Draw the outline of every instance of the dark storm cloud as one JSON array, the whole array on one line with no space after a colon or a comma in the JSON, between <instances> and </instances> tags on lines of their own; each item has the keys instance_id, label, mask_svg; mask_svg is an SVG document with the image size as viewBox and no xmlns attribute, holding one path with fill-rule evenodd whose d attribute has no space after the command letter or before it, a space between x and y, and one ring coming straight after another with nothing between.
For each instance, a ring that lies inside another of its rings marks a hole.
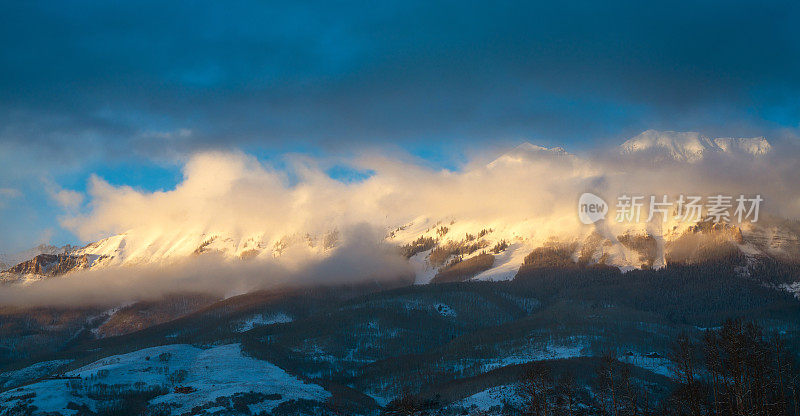
<instances>
[{"instance_id":1,"label":"dark storm cloud","mask_svg":"<svg viewBox=\"0 0 800 416\"><path fill-rule=\"evenodd\" d=\"M285 149L298 141L317 145L376 142L470 141L535 136L559 142L629 135L647 128L700 129L709 134L763 134L765 129L796 128L800 117L800 38L798 2L645 2L495 2L479 4L460 2L337 3L323 2L313 5L265 2L4 2L0 7L0 141L39 147L67 159L95 156L166 155L208 147L265 146Z\"/></svg>"}]
</instances>

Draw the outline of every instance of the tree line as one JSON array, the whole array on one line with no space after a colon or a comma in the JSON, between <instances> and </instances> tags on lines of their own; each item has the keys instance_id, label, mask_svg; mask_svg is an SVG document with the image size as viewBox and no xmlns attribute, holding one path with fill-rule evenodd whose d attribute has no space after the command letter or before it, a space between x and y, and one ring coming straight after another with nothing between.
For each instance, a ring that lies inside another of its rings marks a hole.
<instances>
[{"instance_id":1,"label":"tree line","mask_svg":"<svg viewBox=\"0 0 800 416\"><path fill-rule=\"evenodd\" d=\"M547 361L531 363L516 382L515 397L504 398L505 403L499 415L574 416L800 416L800 372L796 352L789 348L779 334L767 335L757 324L732 318L718 328L704 331L703 335L694 339L684 332L675 337L668 355L670 364L671 386L666 392L659 390L656 385L632 374L632 366L618 359L615 353L609 352L600 357L592 375L587 378L579 378L569 372L555 371ZM383 415L447 415L446 406L429 399L416 400L411 396L405 395L385 408Z\"/></svg>"},{"instance_id":2,"label":"tree line","mask_svg":"<svg viewBox=\"0 0 800 416\"><path fill-rule=\"evenodd\" d=\"M796 354L789 349L779 334L767 336L757 324L732 318L717 329L705 331L701 340L695 341L685 332L678 335L670 349L669 357L673 386L669 394L657 401L646 384L632 377L628 366L623 365L613 354L605 354L601 359L594 378L588 388L592 393L590 402L583 406L576 406L580 391L569 374L563 375L556 379L551 376L545 363L534 366L523 376L518 388L523 414L546 416L587 414L605 416L645 416L652 415L697 416L800 416L800 375Z\"/></svg>"}]
</instances>

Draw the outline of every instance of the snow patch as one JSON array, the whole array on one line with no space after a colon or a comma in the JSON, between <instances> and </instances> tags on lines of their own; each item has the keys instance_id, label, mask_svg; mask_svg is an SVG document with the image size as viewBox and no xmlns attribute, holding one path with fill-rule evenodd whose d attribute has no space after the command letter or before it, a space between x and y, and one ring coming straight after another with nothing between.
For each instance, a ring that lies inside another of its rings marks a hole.
<instances>
[{"instance_id":1,"label":"snow patch","mask_svg":"<svg viewBox=\"0 0 800 416\"><path fill-rule=\"evenodd\" d=\"M0 388L5 389L9 389L52 374L58 368L72 362L72 360L54 360L41 362L16 370L0 373Z\"/></svg>"},{"instance_id":2,"label":"snow patch","mask_svg":"<svg viewBox=\"0 0 800 416\"><path fill-rule=\"evenodd\" d=\"M792 294L798 299L800 299L800 281L796 282L794 282L790 284L783 284L779 286L781 289L786 291Z\"/></svg>"},{"instance_id":3,"label":"snow patch","mask_svg":"<svg viewBox=\"0 0 800 416\"><path fill-rule=\"evenodd\" d=\"M36 406L40 412L57 411L71 415L74 411L65 411L68 402L84 404L95 410L97 404L94 400L74 394L70 384L78 382L86 386L97 384L115 385L124 388L160 387L168 389L169 393L156 397L150 404L170 404L173 414L183 414L191 411L194 407L210 404L218 398L251 392L271 395L273 397L252 405L260 411L270 411L279 404L291 400L303 399L324 402L332 395L319 385L306 382L286 372L273 364L243 355L240 344L231 344L202 349L190 345L174 344L140 350L130 353L108 357L67 373L66 376L79 377L81 380L46 380L0 394L0 402L5 406L27 403ZM188 393L172 392L178 386L189 387L194 390Z\"/></svg>"},{"instance_id":4,"label":"snow patch","mask_svg":"<svg viewBox=\"0 0 800 416\"><path fill-rule=\"evenodd\" d=\"M236 332L246 332L258 326L267 326L280 323L288 323L293 321L292 317L281 312L282 313L270 314L272 315L259 314L255 315L244 321L239 323L240 326L236 329Z\"/></svg>"},{"instance_id":5,"label":"snow patch","mask_svg":"<svg viewBox=\"0 0 800 416\"><path fill-rule=\"evenodd\" d=\"M495 256L495 261L493 267L475 276L472 280L497 281L503 281L512 280L516 275L526 256L530 253L531 249L524 244L520 243L513 243L505 251Z\"/></svg>"},{"instance_id":6,"label":"snow patch","mask_svg":"<svg viewBox=\"0 0 800 416\"><path fill-rule=\"evenodd\" d=\"M511 365L522 364L538 361L565 359L586 356L590 356L589 344L586 340L580 337L575 337L558 342L549 342L543 345L532 345L527 348L516 351L504 357L485 360L481 363L483 372Z\"/></svg>"}]
</instances>

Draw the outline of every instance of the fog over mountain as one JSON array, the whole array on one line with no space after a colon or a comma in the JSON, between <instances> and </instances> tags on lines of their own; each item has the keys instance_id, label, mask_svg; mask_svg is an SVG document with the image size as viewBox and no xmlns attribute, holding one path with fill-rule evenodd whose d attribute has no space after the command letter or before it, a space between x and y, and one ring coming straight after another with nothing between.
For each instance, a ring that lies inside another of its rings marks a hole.
<instances>
[{"instance_id":1,"label":"fog over mountain","mask_svg":"<svg viewBox=\"0 0 800 416\"><path fill-rule=\"evenodd\" d=\"M292 171L298 178L292 184L285 172L275 170L242 152L210 152L195 154L183 168L183 181L173 190L146 193L124 186L114 187L99 177L92 177L88 195L90 210L86 214L66 217L62 223L88 241L128 232L142 239L159 239L173 234L223 232L235 238L248 238L249 234L266 235L269 241L295 232L324 233L333 228L363 222L385 227L402 225L420 216L435 218L451 217L486 222L532 220L540 225L558 223L557 231L569 232L577 223L573 206L582 191L593 190L612 198L627 192L648 195L670 194L761 193L767 201L765 207L769 212L791 218L797 218L800 203L790 190L796 189L791 155L772 149L764 138L738 139L740 145L724 148L715 143L735 142L729 139L716 139L713 145L696 141L697 134L659 133L659 140L651 144L655 132L649 131L626 142L617 155L577 156L561 149L549 149L523 144L486 165L468 165L463 171L432 170L423 166L386 156L365 156L350 161L355 168L372 173L362 181L344 183L328 177L313 158L293 160ZM674 157L673 163L662 166L650 165L651 157L662 150ZM553 232L541 230L543 238Z\"/></svg>"},{"instance_id":2,"label":"fog over mountain","mask_svg":"<svg viewBox=\"0 0 800 416\"><path fill-rule=\"evenodd\" d=\"M397 1L363 2L61 1L0 2L0 416L800 416L800 24L800 1L710 2Z\"/></svg>"},{"instance_id":3,"label":"fog over mountain","mask_svg":"<svg viewBox=\"0 0 800 416\"><path fill-rule=\"evenodd\" d=\"M86 197L88 210L82 213L67 213L60 222L83 239L97 242L73 251L68 278L32 280L30 284L1 290L3 301L31 302L118 301L128 298L148 298L179 289L227 295L277 285L410 278L425 284L450 261L466 259L500 244L511 245L502 255L497 251L492 267L479 276L489 280L511 279L530 250L552 244L576 244L589 260L624 268L663 267L669 254L664 248L696 223L670 215L664 222L659 214L648 222L649 197L666 195L673 203L681 195L761 196L760 224L734 224L760 241L771 241L784 231L774 224L800 217L800 201L792 153L773 146L764 138L709 138L697 133L660 132L649 130L601 154L580 156L561 148L546 148L525 142L488 162L475 160L460 171L436 170L390 155L365 155L348 161L352 169L367 173L363 180L340 181L325 173L323 160L305 157L292 159L289 170L276 169L243 152L204 152L193 155L183 167L183 180L172 190L150 192L110 184L98 176L92 176ZM479 241L466 255L452 251L438 264L430 259L429 247L406 261L394 247L408 245L425 238L436 239L440 245L464 244L481 232ZM577 216L577 199L585 191L602 196L611 208L605 219L592 225L582 225ZM643 205L639 222L617 221L613 210L619 196L643 196ZM54 256L17 273L44 274L59 259ZM786 248L765 243L742 250L780 252Z\"/></svg>"}]
</instances>

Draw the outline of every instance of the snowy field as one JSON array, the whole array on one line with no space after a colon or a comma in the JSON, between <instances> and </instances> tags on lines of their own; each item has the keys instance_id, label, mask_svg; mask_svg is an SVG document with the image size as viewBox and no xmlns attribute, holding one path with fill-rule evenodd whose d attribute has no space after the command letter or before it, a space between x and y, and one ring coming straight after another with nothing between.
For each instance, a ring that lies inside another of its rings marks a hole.
<instances>
[{"instance_id":1,"label":"snowy field","mask_svg":"<svg viewBox=\"0 0 800 416\"><path fill-rule=\"evenodd\" d=\"M517 386L513 385L500 385L484 390L465 398L453 405L472 411L487 411L494 408L499 409L507 402L513 405L520 405L515 401L519 400L517 393Z\"/></svg>"},{"instance_id":2,"label":"snowy field","mask_svg":"<svg viewBox=\"0 0 800 416\"><path fill-rule=\"evenodd\" d=\"M71 360L51 360L37 363L21 369L2 373L0 373L0 388L7 389L15 387L38 379L50 374L58 368L71 362Z\"/></svg>"},{"instance_id":3,"label":"snowy field","mask_svg":"<svg viewBox=\"0 0 800 416\"><path fill-rule=\"evenodd\" d=\"M150 404L168 406L174 414L182 414L202 407L207 414L215 409L211 406L218 398L250 393L257 393L268 398L248 405L253 413L270 411L282 402L301 399L323 402L332 396L319 385L308 383L267 362L244 356L238 343L203 349L188 345L177 344L144 349L126 354L108 357L65 374L79 379L45 380L0 394L0 408L8 409L16 405L25 404L36 406L39 412L57 411L64 415L72 415L78 412L67 408L70 402L96 410L99 403L79 393L89 386L101 384L139 390L157 387L163 388L166 393L151 400ZM183 392L176 392L175 387L184 387Z\"/></svg>"}]
</instances>

